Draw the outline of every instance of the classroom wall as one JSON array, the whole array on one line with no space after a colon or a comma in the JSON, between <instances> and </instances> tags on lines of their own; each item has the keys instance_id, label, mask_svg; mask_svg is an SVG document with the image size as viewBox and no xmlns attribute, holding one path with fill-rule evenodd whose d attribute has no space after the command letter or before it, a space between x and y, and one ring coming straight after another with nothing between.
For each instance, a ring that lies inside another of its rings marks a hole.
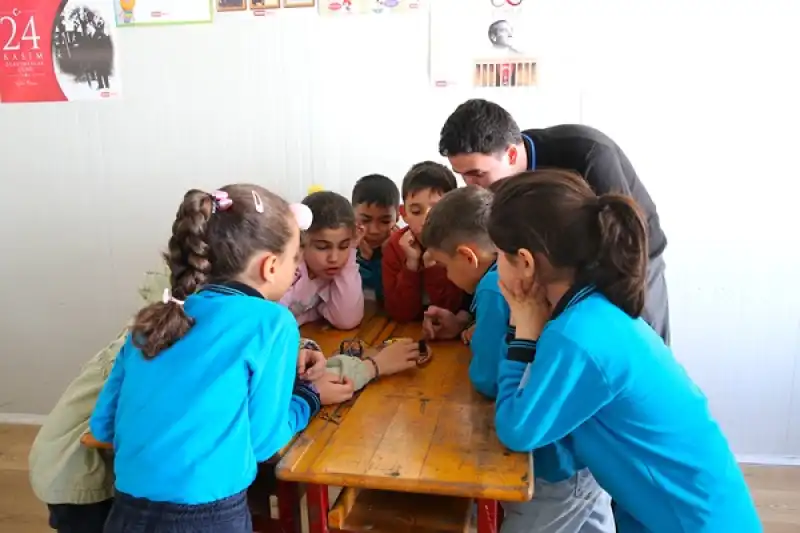
<instances>
[{"instance_id":1,"label":"classroom wall","mask_svg":"<svg viewBox=\"0 0 800 533\"><path fill-rule=\"evenodd\" d=\"M669 240L667 258L675 353L703 389L737 453L761 460L792 461L800 452L800 380L795 373L800 353L800 289L787 280L800 269L797 168L793 161L800 83L787 68L800 41L793 25L798 10L783 2L702 3L675 2L656 8L646 2L610 1L541 3L538 12L543 46L539 89L476 90L431 88L427 75L428 23L424 16L322 20L309 10L292 10L259 20L244 16L220 16L214 25L120 30L124 100L117 102L0 106L0 184L6 223L0 225L0 299L4 307L0 328L0 419L12 413L46 413L83 362L115 335L136 308L136 287L146 269L156 266L182 192L191 186L210 189L228 182L253 180L297 200L312 183L347 194L359 175L381 171L398 180L413 162L437 156L438 131L449 112L466 97L483 96L509 107L524 128L579 121L601 128L614 137L629 154L658 205Z\"/></svg>"}]
</instances>

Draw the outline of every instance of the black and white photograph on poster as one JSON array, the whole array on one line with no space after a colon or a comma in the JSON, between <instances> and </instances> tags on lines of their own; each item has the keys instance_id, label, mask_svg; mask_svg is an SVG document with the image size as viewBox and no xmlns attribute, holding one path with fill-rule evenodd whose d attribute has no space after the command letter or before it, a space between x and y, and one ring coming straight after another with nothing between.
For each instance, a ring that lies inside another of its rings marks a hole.
<instances>
[{"instance_id":1,"label":"black and white photograph on poster","mask_svg":"<svg viewBox=\"0 0 800 533\"><path fill-rule=\"evenodd\" d=\"M216 0L216 9L218 12L237 11L243 11L247 9L247 0Z\"/></svg>"},{"instance_id":2,"label":"black and white photograph on poster","mask_svg":"<svg viewBox=\"0 0 800 533\"><path fill-rule=\"evenodd\" d=\"M64 94L68 100L94 99L100 97L119 97L121 93L121 78L119 68L113 6L110 2L99 0L69 0L63 2L54 22L52 32L53 61L58 82Z\"/></svg>"},{"instance_id":3,"label":"black and white photograph on poster","mask_svg":"<svg viewBox=\"0 0 800 533\"><path fill-rule=\"evenodd\" d=\"M516 0L437 0L431 4L430 32L430 57L431 81L438 86L458 85L484 87L520 87L536 85L535 69L537 62L536 52L537 46L536 17L529 3Z\"/></svg>"}]
</instances>

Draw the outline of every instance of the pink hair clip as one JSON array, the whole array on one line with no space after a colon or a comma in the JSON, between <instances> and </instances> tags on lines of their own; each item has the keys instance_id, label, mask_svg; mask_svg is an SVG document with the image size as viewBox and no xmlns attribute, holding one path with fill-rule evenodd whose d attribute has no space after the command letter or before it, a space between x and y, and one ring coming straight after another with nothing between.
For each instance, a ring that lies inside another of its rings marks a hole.
<instances>
[{"instance_id":1,"label":"pink hair clip","mask_svg":"<svg viewBox=\"0 0 800 533\"><path fill-rule=\"evenodd\" d=\"M313 214L309 207L301 203L296 203L289 206L301 231L306 231L310 227L313 221Z\"/></svg>"},{"instance_id":2,"label":"pink hair clip","mask_svg":"<svg viewBox=\"0 0 800 533\"><path fill-rule=\"evenodd\" d=\"M220 190L216 190L211 194L213 205L212 212L222 211L226 210L231 207L233 201L229 197L228 193Z\"/></svg>"}]
</instances>

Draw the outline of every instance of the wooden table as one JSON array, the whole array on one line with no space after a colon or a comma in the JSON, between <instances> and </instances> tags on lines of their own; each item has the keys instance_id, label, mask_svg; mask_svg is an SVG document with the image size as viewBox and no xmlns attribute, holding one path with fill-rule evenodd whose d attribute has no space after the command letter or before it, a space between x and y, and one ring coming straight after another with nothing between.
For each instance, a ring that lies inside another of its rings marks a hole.
<instances>
[{"instance_id":1,"label":"wooden table","mask_svg":"<svg viewBox=\"0 0 800 533\"><path fill-rule=\"evenodd\" d=\"M532 455L511 453L500 444L494 430L494 408L492 403L475 392L468 379L469 349L459 342L453 342L432 343L434 358L427 367L380 379L371 384L353 401L330 407L328 411L311 422L305 432L298 437L279 463L276 472L280 479L308 483L310 533L327 533L327 485L468 497L479 499L479 533L496 532L497 501L527 501L533 496ZM391 336L421 338L420 324L391 325L380 328L380 334L369 342L376 344ZM379 327L366 324L365 331L376 331ZM381 318L377 314L370 321Z\"/></svg>"}]
</instances>

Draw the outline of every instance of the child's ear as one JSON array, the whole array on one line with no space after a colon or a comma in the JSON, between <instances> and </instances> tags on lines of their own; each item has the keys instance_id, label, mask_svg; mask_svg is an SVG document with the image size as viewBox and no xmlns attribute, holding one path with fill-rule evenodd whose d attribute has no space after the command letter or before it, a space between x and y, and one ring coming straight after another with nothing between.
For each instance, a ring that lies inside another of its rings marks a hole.
<instances>
[{"instance_id":1,"label":"child's ear","mask_svg":"<svg viewBox=\"0 0 800 533\"><path fill-rule=\"evenodd\" d=\"M517 252L516 256L521 273L525 279L533 279L536 274L536 261L533 254L528 250L524 248L520 248Z\"/></svg>"},{"instance_id":2,"label":"child's ear","mask_svg":"<svg viewBox=\"0 0 800 533\"><path fill-rule=\"evenodd\" d=\"M471 267L476 268L479 266L479 259L476 253L470 246L466 245L461 245L456 248L456 254L466 260Z\"/></svg>"},{"instance_id":3,"label":"child's ear","mask_svg":"<svg viewBox=\"0 0 800 533\"><path fill-rule=\"evenodd\" d=\"M404 205L402 203L398 208L398 210L399 216L405 219L406 215L406 210Z\"/></svg>"},{"instance_id":4,"label":"child's ear","mask_svg":"<svg viewBox=\"0 0 800 533\"><path fill-rule=\"evenodd\" d=\"M261 270L260 274L264 282L269 283L274 283L277 271L278 257L273 254L268 254L263 260L261 264Z\"/></svg>"}]
</instances>

